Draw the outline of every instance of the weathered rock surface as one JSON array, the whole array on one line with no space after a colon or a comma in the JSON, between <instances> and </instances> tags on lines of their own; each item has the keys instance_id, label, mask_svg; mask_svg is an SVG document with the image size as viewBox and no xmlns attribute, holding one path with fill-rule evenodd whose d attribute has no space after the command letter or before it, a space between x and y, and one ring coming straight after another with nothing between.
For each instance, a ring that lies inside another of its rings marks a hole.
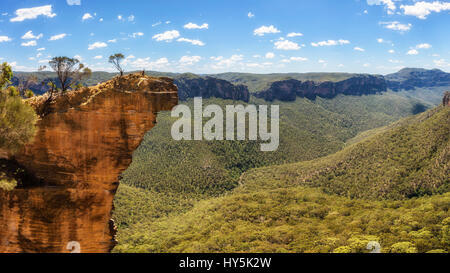
<instances>
[{"instance_id":1,"label":"weathered rock surface","mask_svg":"<svg viewBox=\"0 0 450 273\"><path fill-rule=\"evenodd\" d=\"M450 108L450 91L447 91L444 95L443 101L443 105L445 106L449 106Z\"/></svg>"},{"instance_id":2,"label":"weathered rock surface","mask_svg":"<svg viewBox=\"0 0 450 273\"><path fill-rule=\"evenodd\" d=\"M178 103L177 88L171 79L150 77L133 74L104 83L97 86L69 93L59 97L51 104L48 113L38 122L38 132L33 143L27 146L13 159L35 178L10 192L0 191L0 252L71 252L67 248L67 244L74 241L80 244L81 252L108 252L114 247L114 227L110 221L114 195L118 186L119 176L131 163L133 151L139 146L146 132L156 125L156 115L159 111L170 110ZM39 97L29 102L39 113L42 109L46 97Z\"/></svg>"},{"instance_id":3,"label":"weathered rock surface","mask_svg":"<svg viewBox=\"0 0 450 273\"><path fill-rule=\"evenodd\" d=\"M318 83L311 81L306 81L304 82L292 79L274 82L269 89L255 94L258 98L263 98L268 101L278 100L285 101L293 101L298 97L305 97L310 99L314 99L318 96L324 98L332 98L340 94L349 95L360 95L373 94L387 90L386 82L382 76L363 75L359 75L343 81L333 82L328 81L326 82Z\"/></svg>"}]
</instances>

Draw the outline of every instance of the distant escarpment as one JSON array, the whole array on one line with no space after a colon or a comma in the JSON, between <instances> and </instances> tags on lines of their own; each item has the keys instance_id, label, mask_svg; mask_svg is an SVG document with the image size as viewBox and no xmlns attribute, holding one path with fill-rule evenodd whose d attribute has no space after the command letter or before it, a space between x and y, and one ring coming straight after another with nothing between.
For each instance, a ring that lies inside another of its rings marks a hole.
<instances>
[{"instance_id":1,"label":"distant escarpment","mask_svg":"<svg viewBox=\"0 0 450 273\"><path fill-rule=\"evenodd\" d=\"M450 74L438 69L426 70L428 69L410 68L405 68L396 73L390 74L385 76L388 86L392 90L396 91L405 90L412 90L416 88L431 87L450 86Z\"/></svg>"},{"instance_id":2,"label":"distant escarpment","mask_svg":"<svg viewBox=\"0 0 450 273\"><path fill-rule=\"evenodd\" d=\"M224 99L239 100L249 102L250 94L247 87L243 85L234 85L228 81L216 78L208 77L200 77L193 75L192 76L186 75L181 75L174 78L174 83L178 86L179 92L179 96L180 100L185 100L189 98L198 97L208 98L215 97Z\"/></svg>"},{"instance_id":3,"label":"distant escarpment","mask_svg":"<svg viewBox=\"0 0 450 273\"><path fill-rule=\"evenodd\" d=\"M134 74L117 78L96 86L71 92L58 96L48 104L48 97L44 96L33 98L28 102L42 115L37 124L37 134L33 142L7 161L2 161L0 167L20 169L26 176L19 177L18 187L10 191L0 190L0 252L109 252L115 244L114 223L110 221L114 195L118 187L119 175L131 164L133 151L139 146L145 134L155 126L157 112L171 109L178 103L177 88L169 78L157 78Z\"/></svg>"},{"instance_id":4,"label":"distant escarpment","mask_svg":"<svg viewBox=\"0 0 450 273\"><path fill-rule=\"evenodd\" d=\"M255 94L256 97L262 98L268 101L278 100L285 101L295 101L297 97L305 97L309 99L314 99L318 96L324 98L332 98L340 94L347 95L359 95L374 94L388 90L386 82L382 76L364 75L358 75L351 78L337 82L328 81L319 83L311 81L302 81L291 79L276 82L272 83L269 89Z\"/></svg>"}]
</instances>

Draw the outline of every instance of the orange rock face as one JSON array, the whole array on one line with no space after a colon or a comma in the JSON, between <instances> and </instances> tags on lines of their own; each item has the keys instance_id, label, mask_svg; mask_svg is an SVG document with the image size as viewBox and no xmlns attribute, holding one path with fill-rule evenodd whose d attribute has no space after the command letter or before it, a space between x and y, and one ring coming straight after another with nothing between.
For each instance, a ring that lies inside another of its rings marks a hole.
<instances>
[{"instance_id":1,"label":"orange rock face","mask_svg":"<svg viewBox=\"0 0 450 273\"><path fill-rule=\"evenodd\" d=\"M37 183L26 185L10 192L0 191L0 252L70 252L79 246L81 252L109 252L114 246L114 226L110 221L114 195L118 186L119 175L131 164L133 151L139 146L144 136L156 123L156 115L159 111L170 110L178 103L177 88L170 79L149 77L137 75L131 75L120 78L116 78L106 83L59 97L50 105L50 110L38 123L38 132L33 143L27 146L14 159L36 178ZM30 102L37 110L44 105L45 98L39 98Z\"/></svg>"}]
</instances>

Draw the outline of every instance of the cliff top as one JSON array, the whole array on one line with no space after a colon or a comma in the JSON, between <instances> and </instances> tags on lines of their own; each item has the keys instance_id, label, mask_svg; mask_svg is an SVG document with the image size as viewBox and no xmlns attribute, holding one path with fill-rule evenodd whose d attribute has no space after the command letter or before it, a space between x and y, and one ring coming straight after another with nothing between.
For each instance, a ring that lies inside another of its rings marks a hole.
<instances>
[{"instance_id":1,"label":"cliff top","mask_svg":"<svg viewBox=\"0 0 450 273\"><path fill-rule=\"evenodd\" d=\"M110 91L121 92L132 92L155 93L177 93L178 91L173 83L172 79L165 77L159 77L144 76L140 73L136 73L120 77L118 76L110 80L91 87L84 87L74 91L70 91L63 94L59 93L52 98L51 99L49 93L26 100L36 111L40 115L46 115L50 112L61 111L80 106L88 102L92 98L104 92Z\"/></svg>"}]
</instances>

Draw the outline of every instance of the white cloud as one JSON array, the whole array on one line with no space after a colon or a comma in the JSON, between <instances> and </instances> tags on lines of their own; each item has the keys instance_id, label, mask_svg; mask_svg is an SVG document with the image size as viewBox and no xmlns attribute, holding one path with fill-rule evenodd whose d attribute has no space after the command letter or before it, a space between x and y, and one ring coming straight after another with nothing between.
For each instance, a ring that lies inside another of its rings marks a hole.
<instances>
[{"instance_id":1,"label":"white cloud","mask_svg":"<svg viewBox=\"0 0 450 273\"><path fill-rule=\"evenodd\" d=\"M360 47L354 47L354 50L357 51L363 52L366 50Z\"/></svg>"},{"instance_id":2,"label":"white cloud","mask_svg":"<svg viewBox=\"0 0 450 273\"><path fill-rule=\"evenodd\" d=\"M39 58L44 54L40 53L39 53L35 56L38 58Z\"/></svg>"},{"instance_id":3,"label":"white cloud","mask_svg":"<svg viewBox=\"0 0 450 273\"><path fill-rule=\"evenodd\" d=\"M100 17L99 22L103 22L104 20L105 19L101 18Z\"/></svg>"},{"instance_id":4,"label":"white cloud","mask_svg":"<svg viewBox=\"0 0 450 273\"><path fill-rule=\"evenodd\" d=\"M74 58L75 59L79 60L81 62L83 60L82 56L79 55L75 55Z\"/></svg>"},{"instance_id":5,"label":"white cloud","mask_svg":"<svg viewBox=\"0 0 450 273\"><path fill-rule=\"evenodd\" d=\"M379 43L383 43L384 41L384 39L382 38L378 38L377 41Z\"/></svg>"},{"instance_id":6,"label":"white cloud","mask_svg":"<svg viewBox=\"0 0 450 273\"><path fill-rule=\"evenodd\" d=\"M181 65L192 65L199 62L202 58L201 56L182 56L179 61Z\"/></svg>"},{"instance_id":7,"label":"white cloud","mask_svg":"<svg viewBox=\"0 0 450 273\"><path fill-rule=\"evenodd\" d=\"M304 35L301 33L292 32L288 34L287 33L287 37L291 37L289 38L294 37L300 37Z\"/></svg>"},{"instance_id":8,"label":"white cloud","mask_svg":"<svg viewBox=\"0 0 450 273\"><path fill-rule=\"evenodd\" d=\"M130 36L134 38L144 36L144 33L140 32L135 32L137 33L134 33Z\"/></svg>"},{"instance_id":9,"label":"white cloud","mask_svg":"<svg viewBox=\"0 0 450 273\"><path fill-rule=\"evenodd\" d=\"M430 44L426 43L424 43L417 45L416 48L419 49L430 49L432 46Z\"/></svg>"},{"instance_id":10,"label":"white cloud","mask_svg":"<svg viewBox=\"0 0 450 273\"><path fill-rule=\"evenodd\" d=\"M395 53L395 50L392 49L388 51L388 53L393 54Z\"/></svg>"},{"instance_id":11,"label":"white cloud","mask_svg":"<svg viewBox=\"0 0 450 273\"><path fill-rule=\"evenodd\" d=\"M393 0L367 0L367 4L370 5L384 5L387 10L388 15L389 14L393 14L396 9L396 6Z\"/></svg>"},{"instance_id":12,"label":"white cloud","mask_svg":"<svg viewBox=\"0 0 450 273\"><path fill-rule=\"evenodd\" d=\"M410 55L416 55L420 53L415 49L411 49L405 54Z\"/></svg>"},{"instance_id":13,"label":"white cloud","mask_svg":"<svg viewBox=\"0 0 450 273\"><path fill-rule=\"evenodd\" d=\"M275 54L271 52L267 52L269 53L266 53L265 58L269 59L273 59L275 56Z\"/></svg>"},{"instance_id":14,"label":"white cloud","mask_svg":"<svg viewBox=\"0 0 450 273\"><path fill-rule=\"evenodd\" d=\"M133 22L135 20L135 16L134 15L130 15L128 18L129 23L130 22Z\"/></svg>"},{"instance_id":15,"label":"white cloud","mask_svg":"<svg viewBox=\"0 0 450 273\"><path fill-rule=\"evenodd\" d=\"M371 66L371 64L370 63L367 63L363 64L363 67L367 67L366 68Z\"/></svg>"},{"instance_id":16,"label":"white cloud","mask_svg":"<svg viewBox=\"0 0 450 273\"><path fill-rule=\"evenodd\" d=\"M35 19L39 16L45 16L51 18L55 17L57 15L54 13L52 13L52 5L44 5L46 6L42 6L31 8L27 8L19 9L15 11L16 17L10 19L11 22L21 22L25 20L31 19Z\"/></svg>"},{"instance_id":17,"label":"white cloud","mask_svg":"<svg viewBox=\"0 0 450 273\"><path fill-rule=\"evenodd\" d=\"M107 41L109 42L107 43L116 43L117 41L117 39L112 39Z\"/></svg>"},{"instance_id":18,"label":"white cloud","mask_svg":"<svg viewBox=\"0 0 450 273\"><path fill-rule=\"evenodd\" d=\"M384 25L384 29L385 28L393 30L396 30L402 32L408 31L411 29L412 25L413 24L403 24L397 21L393 21L391 22L380 22L381 25Z\"/></svg>"},{"instance_id":19,"label":"white cloud","mask_svg":"<svg viewBox=\"0 0 450 273\"><path fill-rule=\"evenodd\" d=\"M423 20L427 18L427 16L431 14L431 12L435 12L440 13L438 12L450 10L450 3L448 2L442 2L438 1L430 2L421 1L419 2L414 3L414 5L401 5L400 8L403 9L405 15L408 15L415 16L420 19L424 19Z\"/></svg>"},{"instance_id":20,"label":"white cloud","mask_svg":"<svg viewBox=\"0 0 450 273\"><path fill-rule=\"evenodd\" d=\"M160 21L151 25L153 26L151 27L155 27L162 24L162 22Z\"/></svg>"},{"instance_id":21,"label":"white cloud","mask_svg":"<svg viewBox=\"0 0 450 273\"><path fill-rule=\"evenodd\" d=\"M311 45L315 47L322 46L333 46L349 44L351 43L347 40L339 39L341 40L331 40L323 41L315 43L311 43Z\"/></svg>"},{"instance_id":22,"label":"white cloud","mask_svg":"<svg viewBox=\"0 0 450 273\"><path fill-rule=\"evenodd\" d=\"M433 61L436 66L441 67L450 67L450 63L447 63L445 59L438 59L440 60L435 60Z\"/></svg>"},{"instance_id":23,"label":"white cloud","mask_svg":"<svg viewBox=\"0 0 450 273\"><path fill-rule=\"evenodd\" d=\"M216 57L212 57L213 61L214 60L218 62L213 66L214 69L218 69L226 67L230 67L238 63L243 60L243 55L239 55L235 54L229 58L225 58L221 56Z\"/></svg>"},{"instance_id":24,"label":"white cloud","mask_svg":"<svg viewBox=\"0 0 450 273\"><path fill-rule=\"evenodd\" d=\"M39 39L43 37L43 34L38 34L40 35L35 36L31 30L29 31L22 36L22 39Z\"/></svg>"},{"instance_id":25,"label":"white cloud","mask_svg":"<svg viewBox=\"0 0 450 273\"><path fill-rule=\"evenodd\" d=\"M202 24L203 25L198 25L194 23L191 22L185 25L184 26L185 29L208 29L209 27L210 26L206 23Z\"/></svg>"},{"instance_id":26,"label":"white cloud","mask_svg":"<svg viewBox=\"0 0 450 273\"><path fill-rule=\"evenodd\" d=\"M67 0L67 4L72 6L73 5L81 5L81 0Z\"/></svg>"},{"instance_id":27,"label":"white cloud","mask_svg":"<svg viewBox=\"0 0 450 273\"><path fill-rule=\"evenodd\" d=\"M166 58L161 58L157 60L152 62L149 57L145 58L139 58L135 59L135 57L131 55L124 60L124 65L128 65L136 69L142 69L151 70L160 69L166 67L169 63L168 59ZM129 60L133 59L133 61Z\"/></svg>"},{"instance_id":28,"label":"white cloud","mask_svg":"<svg viewBox=\"0 0 450 273\"><path fill-rule=\"evenodd\" d=\"M308 59L303 57L292 57L288 59L283 59L282 62L287 63L289 63L293 61L296 62L303 62L308 61Z\"/></svg>"},{"instance_id":29,"label":"white cloud","mask_svg":"<svg viewBox=\"0 0 450 273\"><path fill-rule=\"evenodd\" d=\"M180 38L176 41L181 42L185 42L193 44L191 45L203 46L206 44L199 40L195 40L184 38Z\"/></svg>"},{"instance_id":30,"label":"white cloud","mask_svg":"<svg viewBox=\"0 0 450 273\"><path fill-rule=\"evenodd\" d=\"M103 42L96 42L94 43L89 45L88 50L92 50L100 48L104 48L107 47L107 44Z\"/></svg>"},{"instance_id":31,"label":"white cloud","mask_svg":"<svg viewBox=\"0 0 450 273\"><path fill-rule=\"evenodd\" d=\"M12 39L7 36L0 36L0 43L4 42L8 42L12 40Z\"/></svg>"},{"instance_id":32,"label":"white cloud","mask_svg":"<svg viewBox=\"0 0 450 273\"><path fill-rule=\"evenodd\" d=\"M46 49L44 48L38 48L37 51L44 51Z\"/></svg>"},{"instance_id":33,"label":"white cloud","mask_svg":"<svg viewBox=\"0 0 450 273\"><path fill-rule=\"evenodd\" d=\"M254 35L260 36L264 36L266 34L280 33L280 30L279 30L275 27L272 25L268 26L261 26L261 27L254 30Z\"/></svg>"},{"instance_id":34,"label":"white cloud","mask_svg":"<svg viewBox=\"0 0 450 273\"><path fill-rule=\"evenodd\" d=\"M99 56L95 56L94 59L101 59L104 57L101 55L97 55Z\"/></svg>"},{"instance_id":35,"label":"white cloud","mask_svg":"<svg viewBox=\"0 0 450 273\"><path fill-rule=\"evenodd\" d=\"M300 47L297 43L287 40L281 40L274 43L276 49L281 50L299 50L300 48Z\"/></svg>"},{"instance_id":36,"label":"white cloud","mask_svg":"<svg viewBox=\"0 0 450 273\"><path fill-rule=\"evenodd\" d=\"M52 36L51 37L49 40L52 41L54 41L62 39L66 37L68 35L64 33L62 34L60 34Z\"/></svg>"},{"instance_id":37,"label":"white cloud","mask_svg":"<svg viewBox=\"0 0 450 273\"><path fill-rule=\"evenodd\" d=\"M250 12L247 14L248 18L252 18L256 16L251 12Z\"/></svg>"},{"instance_id":38,"label":"white cloud","mask_svg":"<svg viewBox=\"0 0 450 273\"><path fill-rule=\"evenodd\" d=\"M123 16L121 15L119 15L117 16L118 20L123 20Z\"/></svg>"},{"instance_id":39,"label":"white cloud","mask_svg":"<svg viewBox=\"0 0 450 273\"><path fill-rule=\"evenodd\" d=\"M85 13L82 18L82 21L89 20L87 19L91 19L94 17L89 13Z\"/></svg>"},{"instance_id":40,"label":"white cloud","mask_svg":"<svg viewBox=\"0 0 450 273\"><path fill-rule=\"evenodd\" d=\"M163 33L157 34L152 37L154 39L157 41L165 41L169 42L173 40L174 39L178 38L180 35L180 33L176 30L170 30L172 31L167 31Z\"/></svg>"},{"instance_id":41,"label":"white cloud","mask_svg":"<svg viewBox=\"0 0 450 273\"><path fill-rule=\"evenodd\" d=\"M23 42L21 45L21 46L26 47L30 47L37 46L37 42L34 40L27 42Z\"/></svg>"}]
</instances>

